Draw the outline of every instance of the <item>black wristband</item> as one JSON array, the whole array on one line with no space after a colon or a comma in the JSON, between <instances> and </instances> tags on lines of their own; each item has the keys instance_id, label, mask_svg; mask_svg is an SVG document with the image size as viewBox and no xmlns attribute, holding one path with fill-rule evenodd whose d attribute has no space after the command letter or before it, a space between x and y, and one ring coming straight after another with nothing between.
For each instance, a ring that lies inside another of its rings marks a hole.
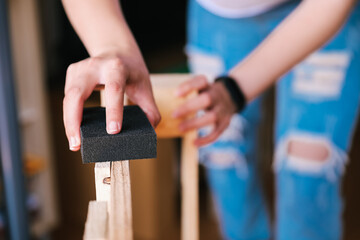
<instances>
[{"instance_id":1,"label":"black wristband","mask_svg":"<svg viewBox=\"0 0 360 240\"><path fill-rule=\"evenodd\" d=\"M238 85L234 79L228 76L220 76L215 79L215 82L222 82L227 90L236 106L237 110L237 112L240 112L245 108L246 104L246 99L244 94L241 89Z\"/></svg>"}]
</instances>

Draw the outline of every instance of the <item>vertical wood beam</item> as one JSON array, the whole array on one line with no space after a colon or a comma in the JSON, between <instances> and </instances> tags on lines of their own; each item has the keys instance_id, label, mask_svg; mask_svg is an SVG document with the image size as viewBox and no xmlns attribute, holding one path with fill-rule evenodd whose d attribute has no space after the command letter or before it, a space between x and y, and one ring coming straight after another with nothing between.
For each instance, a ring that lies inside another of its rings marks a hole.
<instances>
[{"instance_id":1,"label":"vertical wood beam","mask_svg":"<svg viewBox=\"0 0 360 240\"><path fill-rule=\"evenodd\" d=\"M131 188L130 177L129 164L129 160L123 161L111 162L111 194L110 201L109 230L109 234L110 240L115 240L119 239L124 240L129 240L133 239L132 219Z\"/></svg>"},{"instance_id":2,"label":"vertical wood beam","mask_svg":"<svg viewBox=\"0 0 360 240\"><path fill-rule=\"evenodd\" d=\"M108 203L110 203L110 188L111 190L110 183L110 175L111 177L110 168L110 162L98 162L100 163L95 163L95 169L94 167L95 177L96 198L97 201L104 201Z\"/></svg>"},{"instance_id":3,"label":"vertical wood beam","mask_svg":"<svg viewBox=\"0 0 360 240\"><path fill-rule=\"evenodd\" d=\"M86 221L84 235L83 239L86 240L107 240L108 232L108 214L107 210L108 206L107 202L93 201L89 202L87 219Z\"/></svg>"},{"instance_id":4,"label":"vertical wood beam","mask_svg":"<svg viewBox=\"0 0 360 240\"><path fill-rule=\"evenodd\" d=\"M182 191L181 224L181 240L199 240L199 220L198 197L198 154L197 149L193 143L197 135L198 134L194 131L185 135L182 140L181 163L181 177Z\"/></svg>"}]
</instances>

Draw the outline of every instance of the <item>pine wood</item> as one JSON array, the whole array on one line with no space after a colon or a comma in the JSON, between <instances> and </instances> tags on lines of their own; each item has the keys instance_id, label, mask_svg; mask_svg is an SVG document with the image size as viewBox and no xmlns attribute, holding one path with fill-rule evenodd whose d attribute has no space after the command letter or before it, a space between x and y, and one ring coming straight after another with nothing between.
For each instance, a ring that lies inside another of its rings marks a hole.
<instances>
[{"instance_id":1,"label":"pine wood","mask_svg":"<svg viewBox=\"0 0 360 240\"><path fill-rule=\"evenodd\" d=\"M84 235L83 239L86 240L107 240L108 232L108 221L107 202L101 201L91 201L89 202L87 219L86 221Z\"/></svg>"},{"instance_id":2,"label":"pine wood","mask_svg":"<svg viewBox=\"0 0 360 240\"><path fill-rule=\"evenodd\" d=\"M130 174L129 167L129 161L127 160L125 161L119 161L111 163L111 195L110 199L109 230L109 239L112 240L129 240L133 239L132 221L131 194Z\"/></svg>"},{"instance_id":3,"label":"pine wood","mask_svg":"<svg viewBox=\"0 0 360 240\"><path fill-rule=\"evenodd\" d=\"M110 170L110 162L103 162L99 163L95 163L95 169L94 167L95 177L96 199L98 201L103 201L109 203L110 201L110 195L111 185L109 184L104 183L104 179L109 178L110 178L111 175Z\"/></svg>"},{"instance_id":4,"label":"pine wood","mask_svg":"<svg viewBox=\"0 0 360 240\"><path fill-rule=\"evenodd\" d=\"M172 116L172 112L185 101L183 99L175 97L175 89L182 83L190 79L191 75L187 74L151 74L151 82L153 87L153 91L156 103L158 107L162 117L161 121L155 130L159 138L168 138L181 137L185 134L177 129L181 119L174 119Z\"/></svg>"},{"instance_id":5,"label":"pine wood","mask_svg":"<svg viewBox=\"0 0 360 240\"><path fill-rule=\"evenodd\" d=\"M182 187L181 226L181 240L195 240L199 239L199 223L198 192L198 153L197 149L194 145L193 142L197 136L197 132L192 132L185 135L182 140L181 163L181 181Z\"/></svg>"}]
</instances>

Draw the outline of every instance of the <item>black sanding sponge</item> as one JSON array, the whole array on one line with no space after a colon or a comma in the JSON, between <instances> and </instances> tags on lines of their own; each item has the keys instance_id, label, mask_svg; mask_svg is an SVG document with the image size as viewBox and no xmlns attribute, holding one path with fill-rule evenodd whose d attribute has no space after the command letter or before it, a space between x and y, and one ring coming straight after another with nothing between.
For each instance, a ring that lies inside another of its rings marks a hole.
<instances>
[{"instance_id":1,"label":"black sanding sponge","mask_svg":"<svg viewBox=\"0 0 360 240\"><path fill-rule=\"evenodd\" d=\"M83 163L113 161L150 158L156 158L157 137L154 130L143 111L137 106L125 106L124 108L122 128L120 134L111 135L106 132L106 125L105 108L100 107L90 108L84 108L83 119L80 130L81 132L81 151Z\"/></svg>"}]
</instances>

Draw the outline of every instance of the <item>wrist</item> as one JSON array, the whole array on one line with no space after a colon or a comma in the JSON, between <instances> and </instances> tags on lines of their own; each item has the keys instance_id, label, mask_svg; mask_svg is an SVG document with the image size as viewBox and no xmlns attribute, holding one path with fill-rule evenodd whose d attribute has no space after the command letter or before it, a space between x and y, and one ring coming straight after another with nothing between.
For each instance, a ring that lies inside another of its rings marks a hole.
<instances>
[{"instance_id":1,"label":"wrist","mask_svg":"<svg viewBox=\"0 0 360 240\"><path fill-rule=\"evenodd\" d=\"M232 101L236 107L236 112L241 112L245 107L247 103L247 102L246 98L242 90L238 84L235 80L235 79L229 76L220 76L215 79L215 82L219 82L222 83L230 97Z\"/></svg>"},{"instance_id":2,"label":"wrist","mask_svg":"<svg viewBox=\"0 0 360 240\"><path fill-rule=\"evenodd\" d=\"M110 45L103 48L99 49L92 54L91 53L91 57L95 57L112 59L113 58L117 59L121 59L122 63L129 67L133 66L139 69L147 69L147 68L142 55L139 49L135 46L128 48L127 48L123 46Z\"/></svg>"},{"instance_id":3,"label":"wrist","mask_svg":"<svg viewBox=\"0 0 360 240\"><path fill-rule=\"evenodd\" d=\"M104 56L136 56L140 55L141 57L141 54L137 46L124 45L114 44L108 44L104 46L100 46L96 48L91 51L89 51L91 57Z\"/></svg>"}]
</instances>

